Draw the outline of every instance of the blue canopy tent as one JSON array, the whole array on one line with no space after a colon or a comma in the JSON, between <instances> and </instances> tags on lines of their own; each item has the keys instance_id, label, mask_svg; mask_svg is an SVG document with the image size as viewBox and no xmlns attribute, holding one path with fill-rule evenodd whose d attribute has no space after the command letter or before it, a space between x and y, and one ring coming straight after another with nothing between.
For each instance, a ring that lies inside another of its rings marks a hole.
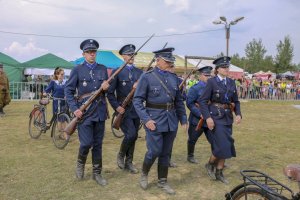
<instances>
[{"instance_id":1,"label":"blue canopy tent","mask_svg":"<svg viewBox=\"0 0 300 200\"><path fill-rule=\"evenodd\" d=\"M105 65L108 68L115 69L120 67L124 62L112 52L110 51L106 51L100 50L102 51L97 51L96 61L97 63ZM74 63L77 65L82 64L84 61L84 57L82 57L80 58L75 60Z\"/></svg>"}]
</instances>

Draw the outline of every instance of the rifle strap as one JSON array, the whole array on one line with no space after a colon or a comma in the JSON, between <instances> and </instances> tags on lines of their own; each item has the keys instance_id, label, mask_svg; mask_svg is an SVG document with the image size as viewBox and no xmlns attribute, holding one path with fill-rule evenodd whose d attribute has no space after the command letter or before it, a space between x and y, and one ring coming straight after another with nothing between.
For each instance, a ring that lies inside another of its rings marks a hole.
<instances>
[{"instance_id":1,"label":"rifle strap","mask_svg":"<svg viewBox=\"0 0 300 200\"><path fill-rule=\"evenodd\" d=\"M175 99L174 96L173 96L168 88L165 84L159 77L154 70L152 74L154 75L154 76L160 83L171 98L172 98L172 99L174 103Z\"/></svg>"}]
</instances>

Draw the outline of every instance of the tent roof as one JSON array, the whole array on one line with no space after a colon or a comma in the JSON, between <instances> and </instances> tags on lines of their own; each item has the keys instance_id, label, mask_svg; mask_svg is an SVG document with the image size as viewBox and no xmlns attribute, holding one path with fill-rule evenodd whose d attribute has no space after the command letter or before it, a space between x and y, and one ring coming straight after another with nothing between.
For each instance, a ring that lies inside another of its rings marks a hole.
<instances>
[{"instance_id":1,"label":"tent roof","mask_svg":"<svg viewBox=\"0 0 300 200\"><path fill-rule=\"evenodd\" d=\"M154 54L150 52L138 52L138 53L135 58L135 64L139 67L147 67L153 58L154 56ZM176 67L184 67L185 65L185 60L181 57L177 55L175 55L176 59L175 64ZM118 52L117 50L112 50L113 53L121 59L123 60L121 56ZM189 63L188 62L188 67L193 67L193 65Z\"/></svg>"},{"instance_id":2,"label":"tent roof","mask_svg":"<svg viewBox=\"0 0 300 200\"><path fill-rule=\"evenodd\" d=\"M74 64L63 59L53 54L49 53L31 60L23 63L20 65L24 68L29 68L27 67L34 68L47 68L54 69L57 67L61 67L67 69L72 69L74 66Z\"/></svg>"},{"instance_id":3,"label":"tent roof","mask_svg":"<svg viewBox=\"0 0 300 200\"><path fill-rule=\"evenodd\" d=\"M98 50L97 52L96 61L97 63L102 64L109 68L113 68L113 69L117 68L123 64L123 61L112 52L113 51ZM80 58L75 60L74 62L76 65L81 64L84 62L84 57L82 57Z\"/></svg>"},{"instance_id":4,"label":"tent roof","mask_svg":"<svg viewBox=\"0 0 300 200\"><path fill-rule=\"evenodd\" d=\"M11 57L7 55L0 52L0 63L2 63L4 65L8 65L13 66L19 64L19 62Z\"/></svg>"},{"instance_id":5,"label":"tent roof","mask_svg":"<svg viewBox=\"0 0 300 200\"><path fill-rule=\"evenodd\" d=\"M215 68L215 65L213 63L214 60L208 60L204 59L202 60L201 61L201 62L198 67L199 68L206 66L210 66L214 68ZM244 70L243 69L236 66L232 64L230 64L229 71L232 72L244 72ZM189 62L193 64L195 67L198 64L199 60L197 59L189 59Z\"/></svg>"}]
</instances>

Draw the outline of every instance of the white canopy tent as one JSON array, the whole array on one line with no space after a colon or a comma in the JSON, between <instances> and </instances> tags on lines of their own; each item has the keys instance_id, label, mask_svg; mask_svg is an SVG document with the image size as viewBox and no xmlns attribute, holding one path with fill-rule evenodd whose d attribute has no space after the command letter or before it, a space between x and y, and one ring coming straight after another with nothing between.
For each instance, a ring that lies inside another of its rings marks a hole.
<instances>
[{"instance_id":1,"label":"white canopy tent","mask_svg":"<svg viewBox=\"0 0 300 200\"><path fill-rule=\"evenodd\" d=\"M40 68L26 68L24 71L24 75L49 75L49 76L54 74L54 69ZM71 70L69 69L64 69L65 75L66 76L70 76Z\"/></svg>"}]
</instances>

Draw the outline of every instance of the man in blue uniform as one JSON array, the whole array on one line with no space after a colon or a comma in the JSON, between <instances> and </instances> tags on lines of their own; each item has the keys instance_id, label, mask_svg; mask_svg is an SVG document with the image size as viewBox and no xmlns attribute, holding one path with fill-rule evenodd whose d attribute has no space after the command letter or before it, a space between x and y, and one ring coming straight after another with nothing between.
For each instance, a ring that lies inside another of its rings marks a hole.
<instances>
[{"instance_id":1,"label":"man in blue uniform","mask_svg":"<svg viewBox=\"0 0 300 200\"><path fill-rule=\"evenodd\" d=\"M208 78L210 78L211 74L212 67L210 66L204 66L198 70L199 72L199 82L191 87L188 91L187 100L187 107L188 107L190 111L189 120L188 139L187 144L187 153L188 151L187 160L191 163L198 163L198 162L194 157L194 155L195 145L198 139L202 134L204 130L203 128L200 129L196 131L196 128L201 116L201 113L199 108L199 104L198 100L201 95L202 94L207 82Z\"/></svg>"},{"instance_id":2,"label":"man in blue uniform","mask_svg":"<svg viewBox=\"0 0 300 200\"><path fill-rule=\"evenodd\" d=\"M144 189L147 189L148 185L148 174L153 163L158 157L158 187L163 189L167 194L175 194L175 191L168 185L167 180L170 154L177 131L179 121L186 129L187 123L187 119L183 100L179 90L179 82L177 76L174 74L169 72L168 69L174 66L175 58L172 54L175 48L166 48L154 52L156 57L156 67L152 70L143 74L140 79L134 97L133 103L137 113L145 126L146 134L147 151L145 155L140 182L140 186Z\"/></svg>"},{"instance_id":3,"label":"man in blue uniform","mask_svg":"<svg viewBox=\"0 0 300 200\"><path fill-rule=\"evenodd\" d=\"M107 83L108 76L106 67L95 62L97 50L99 46L98 42L92 39L88 39L81 43L80 48L82 50L85 61L73 69L67 82L65 88L65 95L70 108L76 117L81 118L81 120L78 126L78 132L80 144L77 162L76 173L76 177L80 180L82 180L84 176L84 170L87 157L90 149L92 148L91 153L92 151L93 178L98 184L103 186L107 184L107 181L101 176L102 166L102 143L104 135L105 125L105 121L107 117L107 109L104 95L103 95L94 101L84 114L79 109L82 104L91 96L93 92L101 87L105 90L107 90L109 86L108 81ZM75 99L76 90L77 90L78 95Z\"/></svg>"},{"instance_id":4,"label":"man in blue uniform","mask_svg":"<svg viewBox=\"0 0 300 200\"><path fill-rule=\"evenodd\" d=\"M205 167L209 176L227 184L228 183L223 174L223 170L226 159L237 156L234 145L234 140L232 136L232 131L233 117L232 110L236 116L235 120L238 125L241 121L241 113L236 86L234 80L228 78L229 67L230 63L230 57L225 56L217 59L212 63L216 65L215 71L216 77L209 79L203 93L200 98L200 106L201 112L207 124L208 130L208 137L211 144L212 154L208 162ZM211 176L214 174L215 169L215 176Z\"/></svg>"},{"instance_id":5,"label":"man in blue uniform","mask_svg":"<svg viewBox=\"0 0 300 200\"><path fill-rule=\"evenodd\" d=\"M134 57L130 58L135 52L135 47L132 43L124 46L119 50L119 54L123 57L124 61L128 63L124 69L117 75L111 83L110 87L108 91L108 99L110 103L114 110L121 114L124 114L123 120L121 124L121 129L125 136L120 147L120 150L117 157L117 163L119 168L128 170L132 173L136 174L138 171L134 166L132 162L135 148L135 143L138 137L138 132L140 124L140 120L136 112L132 103L130 103L125 109L121 105L124 100L133 88L136 88L137 82L143 72L142 70L137 68L134 64Z\"/></svg>"}]
</instances>

